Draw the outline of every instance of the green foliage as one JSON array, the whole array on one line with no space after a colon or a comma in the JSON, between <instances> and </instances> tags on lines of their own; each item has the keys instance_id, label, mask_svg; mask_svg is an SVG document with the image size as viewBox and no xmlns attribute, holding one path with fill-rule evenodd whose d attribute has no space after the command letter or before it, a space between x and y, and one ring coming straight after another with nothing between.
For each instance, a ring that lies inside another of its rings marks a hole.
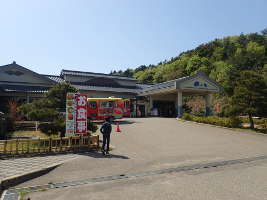
<instances>
[{"instance_id":1,"label":"green foliage","mask_svg":"<svg viewBox=\"0 0 267 200\"><path fill-rule=\"evenodd\" d=\"M0 116L0 139L6 139L6 138L10 132L14 131L15 127L14 129L14 122L13 118L9 115L2 115L4 116Z\"/></svg>"},{"instance_id":2,"label":"green foliage","mask_svg":"<svg viewBox=\"0 0 267 200\"><path fill-rule=\"evenodd\" d=\"M30 104L25 104L19 107L19 111L26 116L28 119L36 121L47 122L41 124L39 128L43 132L48 134L48 135L60 133L60 136L64 136L65 132L65 116L60 112L65 112L66 104L66 94L69 92L75 92L77 91L74 87L67 83L59 83L49 90L47 95L45 98L35 101Z\"/></svg>"},{"instance_id":3,"label":"green foliage","mask_svg":"<svg viewBox=\"0 0 267 200\"><path fill-rule=\"evenodd\" d=\"M150 83L154 82L154 76L156 72L156 70L152 68L150 68L144 71L140 71L135 74L134 73L134 77L138 80L143 83Z\"/></svg>"},{"instance_id":4,"label":"green foliage","mask_svg":"<svg viewBox=\"0 0 267 200\"><path fill-rule=\"evenodd\" d=\"M56 84L53 88L48 91L47 98L48 102L46 101L43 102L45 103L49 103L52 107L57 109L58 111L65 112L66 106L66 94L69 92L77 92L77 89L73 87L73 86L68 83L63 82L63 83Z\"/></svg>"},{"instance_id":5,"label":"green foliage","mask_svg":"<svg viewBox=\"0 0 267 200\"><path fill-rule=\"evenodd\" d=\"M236 128L241 127L242 122L240 118L239 117L231 116L229 119L229 127L233 127Z\"/></svg>"},{"instance_id":6,"label":"green foliage","mask_svg":"<svg viewBox=\"0 0 267 200\"><path fill-rule=\"evenodd\" d=\"M225 109L228 105L229 99L233 96L236 91L236 87L241 79L240 78L241 72L248 70L252 71L255 73L264 77L265 82L267 82L267 45L266 28L261 33L241 34L237 36L226 37L221 39L216 39L208 43L200 45L194 49L180 54L179 56L172 58L168 61L159 62L157 66L151 65L147 66L143 65L132 70L128 69L124 72L120 70L120 75L131 75L137 79L140 83L159 83L194 74L198 70L203 70L210 77L221 84L224 90L224 92L217 96L218 99L224 99L221 106L223 108L221 114L227 113ZM253 108L257 111L253 115L267 116L267 111L263 109Z\"/></svg>"},{"instance_id":7,"label":"green foliage","mask_svg":"<svg viewBox=\"0 0 267 200\"><path fill-rule=\"evenodd\" d=\"M186 120L191 121L193 120L193 116L187 113L185 113L182 115L182 119Z\"/></svg>"},{"instance_id":8,"label":"green foliage","mask_svg":"<svg viewBox=\"0 0 267 200\"><path fill-rule=\"evenodd\" d=\"M195 116L188 114L185 115L187 116L183 116L182 119L190 121L194 121L199 123L203 123L215 125L220 126L233 128L237 128L241 126L241 120L239 118L235 117L226 118L226 117L208 116L209 117L199 116Z\"/></svg>"},{"instance_id":9,"label":"green foliage","mask_svg":"<svg viewBox=\"0 0 267 200\"><path fill-rule=\"evenodd\" d=\"M190 59L187 65L186 70L187 74L191 75L195 73L197 70L201 70L205 72L207 74L209 74L211 69L212 69L212 65L208 58L204 57L200 57L197 55L193 55Z\"/></svg>"},{"instance_id":10,"label":"green foliage","mask_svg":"<svg viewBox=\"0 0 267 200\"><path fill-rule=\"evenodd\" d=\"M99 129L98 128L96 124L89 120L88 119L87 128L88 130L94 133L95 132Z\"/></svg>"},{"instance_id":11,"label":"green foliage","mask_svg":"<svg viewBox=\"0 0 267 200\"><path fill-rule=\"evenodd\" d=\"M262 123L261 124L262 128L262 132L266 134L267 134L267 119L264 119Z\"/></svg>"},{"instance_id":12,"label":"green foliage","mask_svg":"<svg viewBox=\"0 0 267 200\"><path fill-rule=\"evenodd\" d=\"M46 122L39 124L39 127L37 127L41 130L40 131L50 136L51 135L59 134L58 133L59 131L57 126L55 124L47 122Z\"/></svg>"},{"instance_id":13,"label":"green foliage","mask_svg":"<svg viewBox=\"0 0 267 200\"><path fill-rule=\"evenodd\" d=\"M252 71L242 71L240 74L240 78L237 80L233 95L230 102L231 106L229 109L229 114L232 115L240 115L238 114L248 115L250 120L251 128L254 128L254 124L252 116L254 116L257 114L263 114L267 113L267 85L263 77L260 75Z\"/></svg>"}]
</instances>

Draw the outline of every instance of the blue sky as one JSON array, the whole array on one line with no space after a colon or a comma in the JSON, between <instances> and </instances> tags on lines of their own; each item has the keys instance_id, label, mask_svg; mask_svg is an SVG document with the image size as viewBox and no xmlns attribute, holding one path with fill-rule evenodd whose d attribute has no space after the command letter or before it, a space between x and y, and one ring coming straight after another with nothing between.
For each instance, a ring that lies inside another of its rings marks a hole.
<instances>
[{"instance_id":1,"label":"blue sky","mask_svg":"<svg viewBox=\"0 0 267 200\"><path fill-rule=\"evenodd\" d=\"M108 73L112 70L116 70L136 67L143 64L156 64L161 61L176 56L183 51L192 49L200 44L208 42L216 38L243 33L259 32L267 27L267 0L262 0L0 0L0 27L1 31L0 38L0 66L10 63L14 60L21 65L39 73L48 74L59 74L62 69L77 70Z\"/></svg>"}]
</instances>

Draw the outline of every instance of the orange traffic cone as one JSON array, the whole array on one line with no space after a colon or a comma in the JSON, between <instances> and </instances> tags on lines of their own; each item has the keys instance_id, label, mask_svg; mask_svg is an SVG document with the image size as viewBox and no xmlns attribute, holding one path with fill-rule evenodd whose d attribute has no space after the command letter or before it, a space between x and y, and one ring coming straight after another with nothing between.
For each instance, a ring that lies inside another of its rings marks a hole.
<instances>
[{"instance_id":1,"label":"orange traffic cone","mask_svg":"<svg viewBox=\"0 0 267 200\"><path fill-rule=\"evenodd\" d=\"M118 121L117 124L116 132L121 132Z\"/></svg>"}]
</instances>

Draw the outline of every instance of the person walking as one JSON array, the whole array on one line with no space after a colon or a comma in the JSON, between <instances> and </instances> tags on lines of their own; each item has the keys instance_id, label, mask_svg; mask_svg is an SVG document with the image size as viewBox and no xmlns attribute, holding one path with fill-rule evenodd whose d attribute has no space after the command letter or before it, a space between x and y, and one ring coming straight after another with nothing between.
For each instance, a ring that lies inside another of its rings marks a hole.
<instances>
[{"instance_id":1,"label":"person walking","mask_svg":"<svg viewBox=\"0 0 267 200\"><path fill-rule=\"evenodd\" d=\"M105 121L100 129L100 133L101 132L103 136L102 151L103 155L109 154L109 149L110 139L110 135L112 131L112 126L110 122L110 118L106 118ZM106 145L106 150L105 148Z\"/></svg>"}]
</instances>

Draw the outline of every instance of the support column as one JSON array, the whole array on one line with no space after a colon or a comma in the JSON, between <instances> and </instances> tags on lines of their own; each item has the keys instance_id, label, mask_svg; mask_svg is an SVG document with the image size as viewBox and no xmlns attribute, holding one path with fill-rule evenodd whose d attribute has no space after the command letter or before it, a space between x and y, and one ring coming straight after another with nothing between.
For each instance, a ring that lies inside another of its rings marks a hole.
<instances>
[{"instance_id":1,"label":"support column","mask_svg":"<svg viewBox=\"0 0 267 200\"><path fill-rule=\"evenodd\" d=\"M28 93L26 93L26 103L29 104L30 102L30 97Z\"/></svg>"},{"instance_id":2,"label":"support column","mask_svg":"<svg viewBox=\"0 0 267 200\"><path fill-rule=\"evenodd\" d=\"M178 91L177 96L177 118L180 118L183 114L183 110L182 105L183 107L182 102L183 102L182 99L183 99L182 96L182 92L180 91Z\"/></svg>"},{"instance_id":3,"label":"support column","mask_svg":"<svg viewBox=\"0 0 267 200\"><path fill-rule=\"evenodd\" d=\"M212 94L208 94L206 95L205 96L205 101L206 111L205 115L208 116L212 115L212 108L211 110L212 106L211 103L212 105Z\"/></svg>"},{"instance_id":4,"label":"support column","mask_svg":"<svg viewBox=\"0 0 267 200\"><path fill-rule=\"evenodd\" d=\"M153 103L153 99L152 96L149 96L149 111L151 117L152 115Z\"/></svg>"}]
</instances>

